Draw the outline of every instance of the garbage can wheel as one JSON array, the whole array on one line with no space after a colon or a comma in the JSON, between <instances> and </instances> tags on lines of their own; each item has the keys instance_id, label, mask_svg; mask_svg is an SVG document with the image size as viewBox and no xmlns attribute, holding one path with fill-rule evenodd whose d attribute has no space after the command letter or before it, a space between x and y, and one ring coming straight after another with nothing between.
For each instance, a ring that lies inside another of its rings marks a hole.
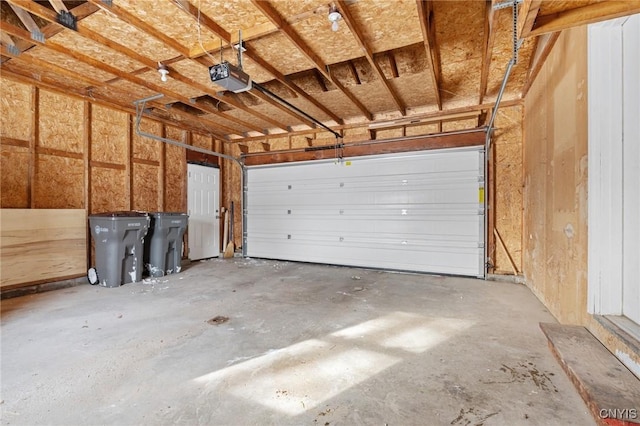
<instances>
[{"instance_id":1,"label":"garbage can wheel","mask_svg":"<svg viewBox=\"0 0 640 426\"><path fill-rule=\"evenodd\" d=\"M87 275L88 282L92 285L94 285L98 284L99 280L98 275L96 269L92 267L93 268L89 268Z\"/></svg>"}]
</instances>

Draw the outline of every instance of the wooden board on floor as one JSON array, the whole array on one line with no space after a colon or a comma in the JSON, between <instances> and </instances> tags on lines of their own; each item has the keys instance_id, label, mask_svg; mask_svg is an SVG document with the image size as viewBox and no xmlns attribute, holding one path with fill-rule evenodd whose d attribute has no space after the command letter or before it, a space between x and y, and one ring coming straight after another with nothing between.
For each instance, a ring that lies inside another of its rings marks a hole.
<instances>
[{"instance_id":1,"label":"wooden board on floor","mask_svg":"<svg viewBox=\"0 0 640 426\"><path fill-rule=\"evenodd\" d=\"M594 417L600 424L611 425L625 425L640 424L640 380L634 375L584 327L549 323L541 323L540 327L548 338L550 348L586 403Z\"/></svg>"},{"instance_id":2,"label":"wooden board on floor","mask_svg":"<svg viewBox=\"0 0 640 426\"><path fill-rule=\"evenodd\" d=\"M5 288L19 285L61 280L86 274L86 238L87 226L86 211L82 209L1 209L0 214L0 256L1 260L0 287Z\"/></svg>"}]
</instances>

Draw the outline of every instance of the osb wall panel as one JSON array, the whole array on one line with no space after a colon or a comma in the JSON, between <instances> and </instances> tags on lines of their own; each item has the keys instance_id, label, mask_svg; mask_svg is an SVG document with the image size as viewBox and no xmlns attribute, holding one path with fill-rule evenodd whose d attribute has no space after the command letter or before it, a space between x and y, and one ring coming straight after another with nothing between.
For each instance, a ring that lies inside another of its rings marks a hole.
<instances>
[{"instance_id":1,"label":"osb wall panel","mask_svg":"<svg viewBox=\"0 0 640 426\"><path fill-rule=\"evenodd\" d=\"M442 123L442 131L444 132L460 130L464 130L476 128L478 123L477 119L469 119L465 120L447 121Z\"/></svg>"},{"instance_id":2,"label":"osb wall panel","mask_svg":"<svg viewBox=\"0 0 640 426\"><path fill-rule=\"evenodd\" d=\"M495 122L496 129L494 133L493 144L495 163L495 201L493 213L495 220L494 226L499 233L509 254L513 261L518 272L522 271L522 208L523 204L522 193L522 138L523 134L522 121L523 108L518 106L499 109ZM513 269L507 256L497 240L495 246L494 265L495 273L513 273Z\"/></svg>"},{"instance_id":3,"label":"osb wall panel","mask_svg":"<svg viewBox=\"0 0 640 426\"><path fill-rule=\"evenodd\" d=\"M129 201L126 195L126 189L128 184L124 170L97 167L93 167L91 171L91 213L99 213L104 212L129 210Z\"/></svg>"},{"instance_id":4,"label":"osb wall panel","mask_svg":"<svg viewBox=\"0 0 640 426\"><path fill-rule=\"evenodd\" d=\"M229 209L233 200L234 204L234 241L236 248L241 247L242 243L242 227L241 222L242 218L241 201L242 196L241 179L241 169L236 163L226 159L222 161L224 180L222 183L223 196L222 205ZM237 144L231 143L224 144L225 154L237 157L241 155L241 151Z\"/></svg>"},{"instance_id":5,"label":"osb wall panel","mask_svg":"<svg viewBox=\"0 0 640 426\"><path fill-rule=\"evenodd\" d=\"M527 284L561 323L585 324L587 317L587 104L586 82L587 76L587 36L586 27L579 27L574 29L563 31L541 71L528 93L525 102L525 122L524 198L525 220L523 269Z\"/></svg>"},{"instance_id":6,"label":"osb wall panel","mask_svg":"<svg viewBox=\"0 0 640 426\"><path fill-rule=\"evenodd\" d=\"M134 131L132 135L133 141L133 154L134 158L155 161L160 161L162 142L140 136ZM140 125L140 131L158 136L162 136L162 124L158 122L142 118Z\"/></svg>"},{"instance_id":7,"label":"osb wall panel","mask_svg":"<svg viewBox=\"0 0 640 426\"><path fill-rule=\"evenodd\" d=\"M0 150L1 160L0 168L1 172L0 191L0 208L26 208L30 207L29 196L29 170L30 154L28 148L9 146L1 146Z\"/></svg>"},{"instance_id":8,"label":"osb wall panel","mask_svg":"<svg viewBox=\"0 0 640 426\"><path fill-rule=\"evenodd\" d=\"M405 132L407 136L415 136L426 135L438 132L438 124L433 124L414 126L407 127Z\"/></svg>"},{"instance_id":9,"label":"osb wall panel","mask_svg":"<svg viewBox=\"0 0 640 426\"><path fill-rule=\"evenodd\" d=\"M165 202L164 211L169 212L186 212L187 207L186 190L186 149L172 145L166 145L165 173ZM166 127L166 137L170 139L181 141L185 141L185 132L179 129L172 127Z\"/></svg>"},{"instance_id":10,"label":"osb wall panel","mask_svg":"<svg viewBox=\"0 0 640 426\"><path fill-rule=\"evenodd\" d=\"M103 107L94 104L92 109L91 126L91 142L92 146L91 155L91 160L105 162L115 164L126 164L129 159L128 151L129 129L129 124L130 116L126 113Z\"/></svg>"},{"instance_id":11,"label":"osb wall panel","mask_svg":"<svg viewBox=\"0 0 640 426\"><path fill-rule=\"evenodd\" d=\"M36 155L36 166L34 202L33 208L56 209L64 209L69 208L73 209L84 208L84 164L82 159L71 158L47 155Z\"/></svg>"},{"instance_id":12,"label":"osb wall panel","mask_svg":"<svg viewBox=\"0 0 640 426\"><path fill-rule=\"evenodd\" d=\"M32 114L31 97L32 87L30 86L0 77L0 91L3 95L0 99L0 137L12 138L22 140L30 140L32 133Z\"/></svg>"},{"instance_id":13,"label":"osb wall panel","mask_svg":"<svg viewBox=\"0 0 640 426\"><path fill-rule=\"evenodd\" d=\"M205 149L209 150L213 150L213 141L211 137L209 136L192 133L191 138L191 144L194 146Z\"/></svg>"},{"instance_id":14,"label":"osb wall panel","mask_svg":"<svg viewBox=\"0 0 640 426\"><path fill-rule=\"evenodd\" d=\"M83 152L83 130L84 126L83 117L84 105L83 101L74 98L43 90L39 90L39 124L38 122L39 133L38 146L70 152L80 153Z\"/></svg>"},{"instance_id":15,"label":"osb wall panel","mask_svg":"<svg viewBox=\"0 0 640 426\"><path fill-rule=\"evenodd\" d=\"M376 139L380 140L382 139L386 139L402 137L403 135L403 129L401 128L395 128L397 129L392 129L376 130Z\"/></svg>"},{"instance_id":16,"label":"osb wall panel","mask_svg":"<svg viewBox=\"0 0 640 426\"><path fill-rule=\"evenodd\" d=\"M162 210L162 206L159 205L159 178L160 168L157 166L142 164L137 164L133 163L133 180L134 184L132 188L133 210L149 211L153 212Z\"/></svg>"}]
</instances>

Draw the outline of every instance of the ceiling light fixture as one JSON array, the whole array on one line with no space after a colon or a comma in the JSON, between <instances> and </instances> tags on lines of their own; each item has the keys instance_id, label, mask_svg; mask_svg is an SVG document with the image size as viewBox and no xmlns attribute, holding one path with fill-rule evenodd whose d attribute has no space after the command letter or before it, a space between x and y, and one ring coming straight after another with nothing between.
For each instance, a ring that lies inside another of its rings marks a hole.
<instances>
[{"instance_id":1,"label":"ceiling light fixture","mask_svg":"<svg viewBox=\"0 0 640 426\"><path fill-rule=\"evenodd\" d=\"M342 19L342 16L335 6L333 6L330 10L328 17L329 21L332 23L331 27L334 32L338 32L339 26L338 21Z\"/></svg>"},{"instance_id":2,"label":"ceiling light fixture","mask_svg":"<svg viewBox=\"0 0 640 426\"><path fill-rule=\"evenodd\" d=\"M160 62L158 62L158 71L161 77L161 81L163 82L167 82L167 75L169 74L169 70L166 65L165 65Z\"/></svg>"}]
</instances>

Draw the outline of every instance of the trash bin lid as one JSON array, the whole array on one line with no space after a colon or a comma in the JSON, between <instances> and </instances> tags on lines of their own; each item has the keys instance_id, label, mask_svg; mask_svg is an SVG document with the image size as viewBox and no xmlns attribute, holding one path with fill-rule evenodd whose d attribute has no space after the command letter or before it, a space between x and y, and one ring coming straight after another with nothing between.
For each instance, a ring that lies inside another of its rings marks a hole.
<instances>
[{"instance_id":1,"label":"trash bin lid","mask_svg":"<svg viewBox=\"0 0 640 426\"><path fill-rule=\"evenodd\" d=\"M187 216L187 213L181 212L149 212L150 215L155 216Z\"/></svg>"},{"instance_id":2,"label":"trash bin lid","mask_svg":"<svg viewBox=\"0 0 640 426\"><path fill-rule=\"evenodd\" d=\"M90 215L89 217L148 217L148 214L146 212L134 211L118 211L114 212L108 212Z\"/></svg>"}]
</instances>

